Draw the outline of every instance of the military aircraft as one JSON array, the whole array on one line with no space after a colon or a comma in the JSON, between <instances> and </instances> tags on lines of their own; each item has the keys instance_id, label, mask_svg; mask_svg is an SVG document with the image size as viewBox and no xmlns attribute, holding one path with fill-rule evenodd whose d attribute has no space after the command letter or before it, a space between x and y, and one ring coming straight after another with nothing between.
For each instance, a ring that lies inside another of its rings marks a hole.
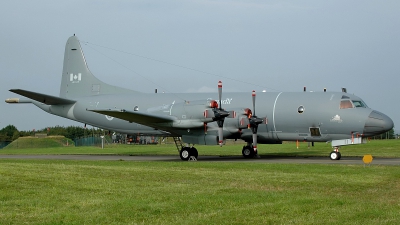
<instances>
[{"instance_id":1,"label":"military aircraft","mask_svg":"<svg viewBox=\"0 0 400 225\"><path fill-rule=\"evenodd\" d=\"M222 83L218 81L218 99L215 93L197 93L187 94L159 93L143 93L107 84L96 78L89 70L78 38L74 35L70 37L66 43L60 93L59 97L20 89L11 89L10 91L26 97L5 99L7 103L32 103L46 112L59 116L101 128L127 134L146 134L166 136L172 136L177 141L182 140L186 145L176 142L182 160L195 160L198 156L198 152L194 145L222 145L225 139L242 139L248 143L242 149L243 156L247 158L257 156L257 143L266 144L280 144L285 141L332 142L333 151L329 154L332 160L337 160L341 158L339 147L344 145L364 143L365 138L386 132L392 129L394 125L392 120L386 115L368 107L362 99L354 95L347 93L345 89L340 92L309 92L305 90L301 92L260 92L255 103L256 93L224 93L222 98ZM252 110L248 107L252 103ZM257 104L257 116L255 110Z\"/></svg>"}]
</instances>

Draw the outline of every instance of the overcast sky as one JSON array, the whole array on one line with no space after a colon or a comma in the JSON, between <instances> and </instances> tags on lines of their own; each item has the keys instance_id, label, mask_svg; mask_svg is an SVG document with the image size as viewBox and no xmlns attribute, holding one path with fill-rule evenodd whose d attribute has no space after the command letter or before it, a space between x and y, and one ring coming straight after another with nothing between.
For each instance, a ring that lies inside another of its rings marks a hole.
<instances>
[{"instance_id":1,"label":"overcast sky","mask_svg":"<svg viewBox=\"0 0 400 225\"><path fill-rule=\"evenodd\" d=\"M239 91L243 92L260 91L302 91L304 85L310 91L321 91L326 88L330 91L340 91L341 87L346 87L349 92L362 98L370 107L386 114L394 120L396 132L400 127L400 103L398 93L400 82L400 0L388 1L322 1L318 0L302 1L273 1L239 0L235 1L187 0L178 1L152 0L97 1L83 0L54 1L50 0L34 1L2 0L0 6L1 49L0 54L0 96L3 100L0 104L0 128L13 124L20 130L41 129L50 126L84 125L49 114L30 104L6 104L4 99L17 96L8 89L19 88L59 96L65 42L75 33L80 39L89 68L101 81L143 92L154 92L155 87L161 92L217 92L217 82L222 79L225 91Z\"/></svg>"}]
</instances>

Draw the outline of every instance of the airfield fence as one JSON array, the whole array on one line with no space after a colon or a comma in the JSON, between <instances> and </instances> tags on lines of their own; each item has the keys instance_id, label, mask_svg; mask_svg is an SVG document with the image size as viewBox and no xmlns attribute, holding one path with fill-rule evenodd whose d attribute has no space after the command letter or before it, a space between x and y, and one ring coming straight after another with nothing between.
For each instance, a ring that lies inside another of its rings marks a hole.
<instances>
[{"instance_id":1,"label":"airfield fence","mask_svg":"<svg viewBox=\"0 0 400 225\"><path fill-rule=\"evenodd\" d=\"M74 139L75 146L101 146L102 144L102 138L100 137L84 137L80 138ZM109 136L104 136L104 144L107 144L111 143L111 140Z\"/></svg>"}]
</instances>

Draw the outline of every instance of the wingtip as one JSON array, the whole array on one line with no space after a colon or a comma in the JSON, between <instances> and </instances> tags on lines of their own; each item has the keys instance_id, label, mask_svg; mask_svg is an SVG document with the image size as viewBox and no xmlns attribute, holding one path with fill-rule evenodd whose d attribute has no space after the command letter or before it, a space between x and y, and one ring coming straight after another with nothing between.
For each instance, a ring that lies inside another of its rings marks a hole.
<instances>
[{"instance_id":1,"label":"wingtip","mask_svg":"<svg viewBox=\"0 0 400 225\"><path fill-rule=\"evenodd\" d=\"M19 103L19 98L9 98L4 101L7 103Z\"/></svg>"},{"instance_id":2,"label":"wingtip","mask_svg":"<svg viewBox=\"0 0 400 225\"><path fill-rule=\"evenodd\" d=\"M31 103L33 102L29 99L21 98L9 98L5 100L5 102L10 104L21 103Z\"/></svg>"}]
</instances>

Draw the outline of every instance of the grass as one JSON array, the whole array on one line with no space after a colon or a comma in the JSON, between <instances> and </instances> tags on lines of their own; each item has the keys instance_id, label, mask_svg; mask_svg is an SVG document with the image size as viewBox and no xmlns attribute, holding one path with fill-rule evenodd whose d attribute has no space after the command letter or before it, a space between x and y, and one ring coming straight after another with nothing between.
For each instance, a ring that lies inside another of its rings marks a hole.
<instances>
[{"instance_id":1,"label":"grass","mask_svg":"<svg viewBox=\"0 0 400 225\"><path fill-rule=\"evenodd\" d=\"M400 220L400 166L377 166L365 167L357 165L322 165L264 164L217 162L160 162L90 161L25 160L0 160L0 224L397 224Z\"/></svg>"},{"instance_id":2,"label":"grass","mask_svg":"<svg viewBox=\"0 0 400 225\"><path fill-rule=\"evenodd\" d=\"M237 163L223 162L155 162L34 160L0 159L0 224L396 224L400 222L400 166L326 165ZM9 148L0 150L0 154L80 154L177 155L177 150L173 144L147 146L137 145L106 145L104 149L97 147L82 147L18 148ZM315 143L315 147L308 148L307 143L301 143L298 150L295 143L286 143L281 145L259 145L260 154L264 156L327 156L331 150L330 144ZM376 141L374 140L367 144L342 147L342 156L360 156L371 153L374 157L400 157L400 140ZM211 146L197 146L200 155L241 155L241 143L228 143L225 147Z\"/></svg>"},{"instance_id":3,"label":"grass","mask_svg":"<svg viewBox=\"0 0 400 225\"><path fill-rule=\"evenodd\" d=\"M0 149L0 154L106 154L129 155L178 155L176 147L172 144L152 145L128 145L112 144L110 145L105 145L104 149L97 147L62 147L40 148L16 148L12 146L8 146L4 149ZM308 144L300 141L298 150L295 143L285 143L281 145L259 145L259 154L266 157L271 156L299 156L303 157L322 156L328 157L329 153L332 149L330 143L315 143L315 146L308 148ZM368 144L343 146L341 149L342 156L354 156L361 157L366 154L370 154L376 157L400 157L400 140L371 140ZM228 156L235 155L241 155L242 143L231 142L222 147L216 146L195 146L198 150L200 155Z\"/></svg>"}]
</instances>

